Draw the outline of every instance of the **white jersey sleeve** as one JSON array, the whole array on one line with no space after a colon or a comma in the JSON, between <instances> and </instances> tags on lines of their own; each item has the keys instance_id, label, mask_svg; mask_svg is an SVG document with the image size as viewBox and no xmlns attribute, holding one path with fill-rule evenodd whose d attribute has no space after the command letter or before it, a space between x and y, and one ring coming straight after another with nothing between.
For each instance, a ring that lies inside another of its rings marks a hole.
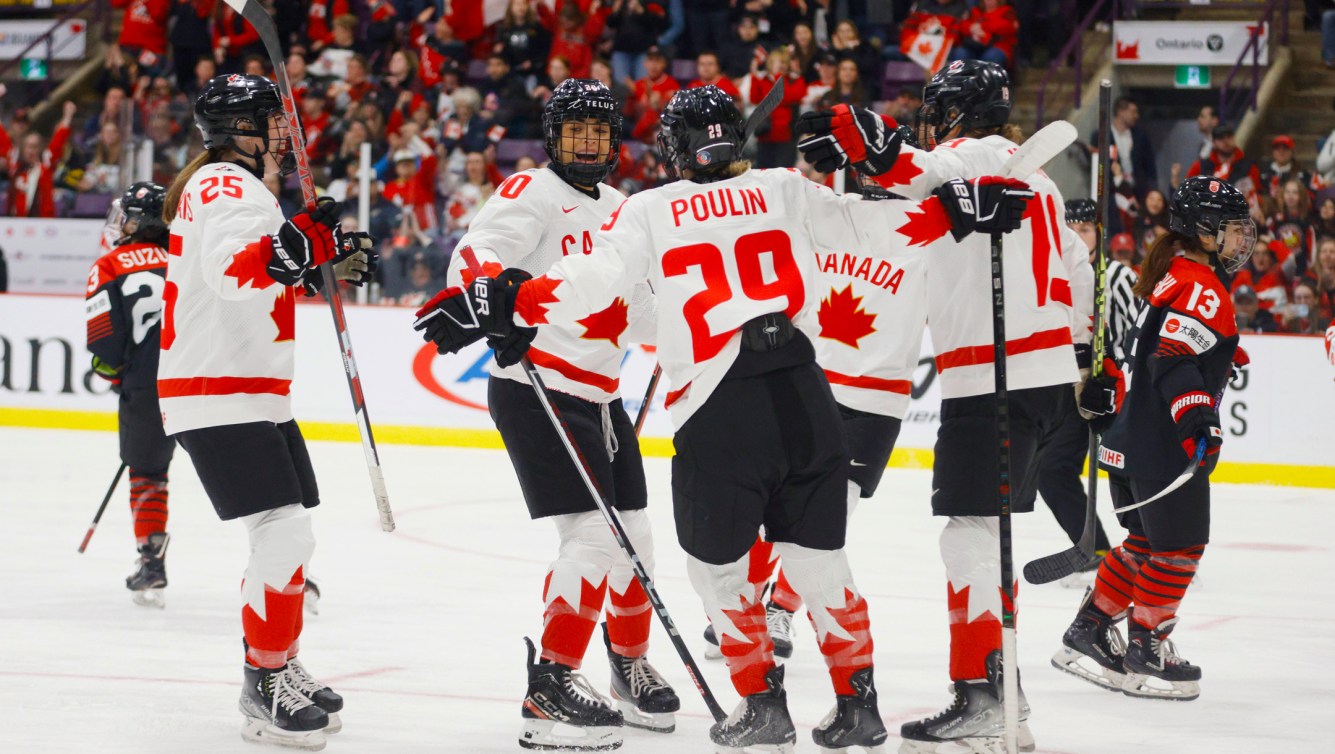
<instances>
[{"instance_id":1,"label":"white jersey sleeve","mask_svg":"<svg viewBox=\"0 0 1335 754\"><path fill-rule=\"evenodd\" d=\"M1066 270L1069 282L1071 299L1071 332L1074 343L1090 343L1092 339L1092 322L1094 303L1094 267L1089 261L1089 252L1083 241L1066 223L1063 203L1054 207L1060 232L1061 250L1061 261Z\"/></svg>"}]
</instances>

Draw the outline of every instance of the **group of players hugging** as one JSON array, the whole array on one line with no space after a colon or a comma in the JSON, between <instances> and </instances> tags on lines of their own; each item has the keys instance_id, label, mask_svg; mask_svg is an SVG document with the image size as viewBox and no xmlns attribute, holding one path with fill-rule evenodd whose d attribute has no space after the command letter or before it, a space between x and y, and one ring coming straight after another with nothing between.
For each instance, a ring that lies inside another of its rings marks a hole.
<instances>
[{"instance_id":1,"label":"group of players hugging","mask_svg":"<svg viewBox=\"0 0 1335 754\"><path fill-rule=\"evenodd\" d=\"M1222 439L1216 408L1239 340L1223 276L1246 260L1253 240L1245 199L1231 186L1205 177L1188 179L1171 199L1172 230L1152 247L1133 289L1140 308L1108 354L1090 354L1094 248L1067 225L1091 220L1088 200L1069 215L1056 187L1041 171L1021 181L997 177L1016 146L1005 70L984 61L953 62L929 82L915 129L848 105L801 118L802 153L819 171L858 170L864 195L840 195L792 170L752 170L742 156L748 134L733 99L712 85L678 91L663 110L658 146L674 182L627 197L603 182L621 149L620 106L600 82L568 79L555 90L542 115L549 166L511 175L479 212L450 262L449 286L418 312L415 327L444 354L485 339L495 352L487 398L532 517L550 519L560 538L544 583L543 634L529 649L519 745L530 749L607 750L621 746L623 725L669 734L681 700L647 659L653 608L520 364L534 367L648 573L654 569L646 484L635 428L620 400L619 364L632 341L656 347L675 433L671 488L678 541L740 702L709 734L718 751L792 751L796 737L779 658L791 654L791 617L804 605L829 670L836 704L811 735L824 750L880 750L888 736L877 705L870 617L844 551L848 516L877 489L905 414L925 323L929 320L943 397L932 484L946 578L953 702L940 714L903 724L901 752L996 751L1002 740L997 396L993 384L990 241L1001 234L1005 267L1005 321L1014 511L1032 510L1041 465L1063 429L1083 447L1088 420L1104 435L1102 459L1119 506L1163 491L1204 442L1203 470L1162 499L1119 517L1129 534L1107 553L1053 663L1089 681L1136 696L1195 699L1201 670L1178 657L1168 637L1209 535L1209 479ZM338 204L326 200L286 221L261 178L295 168L277 88L261 76L227 75L208 81L194 107L206 148L169 187L138 183L125 194L119 242L95 265L88 292L89 343L98 373L119 385L122 459L130 467L140 568L126 583L137 594L165 587L166 470L174 442L185 448L220 519L244 521L251 543L242 590L244 738L317 751L338 728L343 700L297 661L305 575L314 547L309 510L320 502L309 457L291 409L294 297L319 291L321 263L356 285L370 279L378 257L370 237L340 229ZM612 677L609 700L577 674L600 617ZM1019 747L1034 748L1021 693ZM1089 378L1091 359L1109 359L1103 375Z\"/></svg>"}]
</instances>

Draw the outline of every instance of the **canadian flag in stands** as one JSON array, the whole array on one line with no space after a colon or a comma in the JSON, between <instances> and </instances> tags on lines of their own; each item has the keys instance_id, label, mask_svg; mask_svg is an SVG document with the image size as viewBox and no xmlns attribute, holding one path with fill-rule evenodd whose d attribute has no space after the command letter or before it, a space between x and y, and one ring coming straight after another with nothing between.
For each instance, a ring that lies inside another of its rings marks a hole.
<instances>
[{"instance_id":1,"label":"canadian flag in stands","mask_svg":"<svg viewBox=\"0 0 1335 754\"><path fill-rule=\"evenodd\" d=\"M446 0L445 20L449 23L458 39L465 41L470 41L481 36L487 27L502 20L507 9L507 0ZM530 4L537 6L546 6L546 10L554 13L555 0L539 0ZM578 3L583 6L589 3Z\"/></svg>"},{"instance_id":2,"label":"canadian flag in stands","mask_svg":"<svg viewBox=\"0 0 1335 754\"><path fill-rule=\"evenodd\" d=\"M915 30L904 29L901 38L901 52L910 59L931 73L938 71L946 60L954 42L954 34L934 19L930 19Z\"/></svg>"}]
</instances>

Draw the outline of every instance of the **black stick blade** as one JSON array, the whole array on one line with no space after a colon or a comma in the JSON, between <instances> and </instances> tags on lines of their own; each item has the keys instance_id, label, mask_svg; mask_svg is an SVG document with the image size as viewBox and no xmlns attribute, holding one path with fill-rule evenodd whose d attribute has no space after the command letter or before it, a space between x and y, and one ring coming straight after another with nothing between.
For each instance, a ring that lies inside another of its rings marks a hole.
<instances>
[{"instance_id":1,"label":"black stick blade","mask_svg":"<svg viewBox=\"0 0 1335 754\"><path fill-rule=\"evenodd\" d=\"M1084 552L1079 547L1073 547L1067 550L1051 555L1036 559L1026 564L1023 570L1023 574L1027 582L1037 585L1050 583L1075 573L1088 564L1093 556Z\"/></svg>"}]
</instances>

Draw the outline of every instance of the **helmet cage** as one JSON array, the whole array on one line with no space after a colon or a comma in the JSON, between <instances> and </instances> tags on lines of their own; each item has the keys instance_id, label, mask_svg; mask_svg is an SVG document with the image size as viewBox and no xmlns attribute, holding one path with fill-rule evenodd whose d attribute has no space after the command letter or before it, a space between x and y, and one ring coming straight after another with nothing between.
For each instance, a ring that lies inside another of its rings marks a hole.
<instances>
[{"instance_id":1,"label":"helmet cage","mask_svg":"<svg viewBox=\"0 0 1335 754\"><path fill-rule=\"evenodd\" d=\"M581 79L569 79L558 86L544 109L542 117L545 150L550 160L550 168L570 184L592 187L605 180L619 161L623 132L622 121L616 101L605 86L593 80ZM593 140L596 145L593 162L580 162L578 154L563 148L562 141L566 123L595 121L608 127L607 137L599 135Z\"/></svg>"}]
</instances>

